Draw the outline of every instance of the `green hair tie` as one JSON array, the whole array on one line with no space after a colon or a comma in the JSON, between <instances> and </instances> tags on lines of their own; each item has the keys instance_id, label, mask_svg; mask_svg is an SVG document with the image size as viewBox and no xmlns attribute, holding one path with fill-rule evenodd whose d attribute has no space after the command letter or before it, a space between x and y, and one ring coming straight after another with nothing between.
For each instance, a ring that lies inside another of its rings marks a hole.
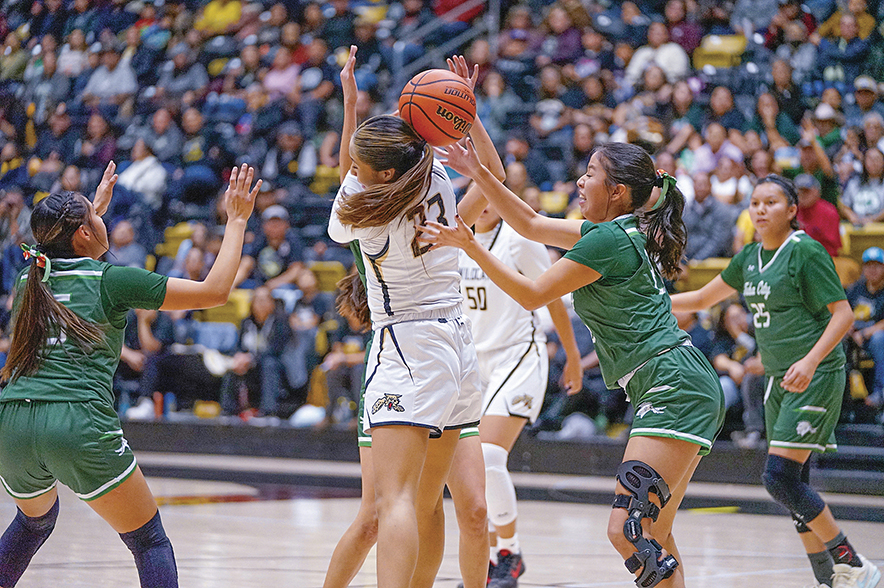
<instances>
[{"instance_id":1,"label":"green hair tie","mask_svg":"<svg viewBox=\"0 0 884 588\"><path fill-rule=\"evenodd\" d=\"M656 178L655 185L661 188L661 192L659 197L651 209L653 211L661 207L668 194L669 190L677 185L676 179L667 172L661 169L658 169Z\"/></svg>"},{"instance_id":2,"label":"green hair tie","mask_svg":"<svg viewBox=\"0 0 884 588\"><path fill-rule=\"evenodd\" d=\"M46 282L48 281L51 270L51 262L48 256L35 247L30 246L22 242L20 246L23 251L24 260L30 260L32 257L36 262L37 266L44 268L44 274L41 281Z\"/></svg>"}]
</instances>

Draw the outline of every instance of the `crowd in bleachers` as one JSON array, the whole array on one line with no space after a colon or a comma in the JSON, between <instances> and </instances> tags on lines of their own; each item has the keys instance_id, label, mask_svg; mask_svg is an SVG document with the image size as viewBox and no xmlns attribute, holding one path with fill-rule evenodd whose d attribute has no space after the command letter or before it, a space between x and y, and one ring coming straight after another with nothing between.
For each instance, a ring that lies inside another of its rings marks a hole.
<instances>
[{"instance_id":1,"label":"crowd in bleachers","mask_svg":"<svg viewBox=\"0 0 884 588\"><path fill-rule=\"evenodd\" d=\"M292 414L293 424L351 422L358 394L364 334L334 310L334 283L352 264L350 251L326 240L325 225L338 180L337 159L342 109L338 72L350 43L358 44L359 117L389 111L398 57L413 61L487 16L481 7L445 17L460 0L398 0L387 4L365 0L298 1L184 0L1 0L0 5L0 292L6 298L24 262L17 244L31 241L28 208L51 191L72 190L92 194L110 160L117 162L119 179L107 220L110 230L108 262L194 278L205 276L217 250L224 221L223 188L232 164L247 161L264 181L235 284L246 292L220 311L187 313L141 312L132 317L117 382L122 412L139 419L190 408L202 415L221 413L267 423ZM500 34L479 36L460 48L478 68L477 110L506 163L507 185L536 209L552 216L577 216L574 182L584 171L594 144L624 140L643 145L686 194L686 281L703 260L729 257L754 236L745 208L755 181L774 171L794 179L800 195L799 221L835 258L846 250L845 230L871 230L884 219L884 5L881 0L558 0L530 0L521 4L502 2ZM758 441L758 364L744 310L738 303L711 315L680 317L718 369L737 420L738 440ZM859 327L851 338L851 389L846 393L845 420L875 422L884 403L880 357L884 332L873 325L884 318L884 259L874 252L862 257L862 276L852 292ZM570 414L585 415L594 430L629 418L622 396L603 389L588 336L582 343L587 369L584 394L566 400L555 377L562 358L553 359L549 399L537 429L558 430ZM413 34L435 20L442 25L420 37Z\"/></svg>"}]
</instances>

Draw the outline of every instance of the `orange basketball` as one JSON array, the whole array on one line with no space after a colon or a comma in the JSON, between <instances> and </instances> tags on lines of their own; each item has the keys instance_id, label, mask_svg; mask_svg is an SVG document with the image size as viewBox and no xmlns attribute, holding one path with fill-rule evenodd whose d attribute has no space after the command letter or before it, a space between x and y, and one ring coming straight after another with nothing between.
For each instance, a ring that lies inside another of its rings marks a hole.
<instances>
[{"instance_id":1,"label":"orange basketball","mask_svg":"<svg viewBox=\"0 0 884 588\"><path fill-rule=\"evenodd\" d=\"M468 134L474 121L476 110L476 102L472 89L461 77L447 70L441 69L432 69L416 74L405 86L399 100L399 112L401 117L412 126L419 135L431 145L440 147L450 145Z\"/></svg>"}]
</instances>

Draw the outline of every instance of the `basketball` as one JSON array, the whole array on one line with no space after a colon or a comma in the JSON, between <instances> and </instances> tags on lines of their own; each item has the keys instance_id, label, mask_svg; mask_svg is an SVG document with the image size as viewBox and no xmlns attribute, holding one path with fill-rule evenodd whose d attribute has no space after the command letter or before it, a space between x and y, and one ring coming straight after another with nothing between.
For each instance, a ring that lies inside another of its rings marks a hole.
<instances>
[{"instance_id":1,"label":"basketball","mask_svg":"<svg viewBox=\"0 0 884 588\"><path fill-rule=\"evenodd\" d=\"M461 139L469 133L476 113L476 102L472 89L461 77L447 70L441 69L433 69L416 74L405 86L399 100L399 112L401 117L413 127L418 134L431 145L441 147L449 145Z\"/></svg>"}]
</instances>

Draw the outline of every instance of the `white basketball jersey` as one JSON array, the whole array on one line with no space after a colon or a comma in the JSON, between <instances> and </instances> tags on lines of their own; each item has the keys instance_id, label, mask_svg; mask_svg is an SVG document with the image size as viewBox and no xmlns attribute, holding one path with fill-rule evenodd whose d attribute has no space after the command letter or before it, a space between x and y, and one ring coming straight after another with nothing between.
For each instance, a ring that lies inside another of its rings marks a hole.
<instances>
[{"instance_id":1,"label":"white basketball jersey","mask_svg":"<svg viewBox=\"0 0 884 588\"><path fill-rule=\"evenodd\" d=\"M476 262L459 249L462 293L465 297L464 312L472 321L475 344L478 353L509 347L518 343L535 341L539 344L546 342L546 337L540 325L537 313L526 310L490 280ZM502 220L496 228L488 232L475 234L476 239L503 263L534 281L551 266L549 255L544 245L524 238Z\"/></svg>"},{"instance_id":2,"label":"white basketball jersey","mask_svg":"<svg viewBox=\"0 0 884 588\"><path fill-rule=\"evenodd\" d=\"M421 212L411 217L401 216L385 226L359 229L340 223L337 213L342 195L360 192L365 189L352 173L348 173L336 197L328 228L329 236L338 243L347 243L355 239L359 240L366 271L367 293L373 328L408 320L451 317L460 315L460 276L458 272L458 249L444 246L431 251L428 244L418 242L415 226L430 219L454 227L457 205L450 179L441 163L434 161L430 188L424 198Z\"/></svg>"}]
</instances>

